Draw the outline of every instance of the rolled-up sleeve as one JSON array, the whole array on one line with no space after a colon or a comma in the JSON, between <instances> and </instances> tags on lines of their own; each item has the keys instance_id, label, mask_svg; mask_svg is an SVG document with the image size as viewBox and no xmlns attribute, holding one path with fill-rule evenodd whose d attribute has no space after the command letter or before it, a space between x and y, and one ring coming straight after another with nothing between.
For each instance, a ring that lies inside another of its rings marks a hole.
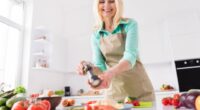
<instances>
[{"instance_id":1,"label":"rolled-up sleeve","mask_svg":"<svg viewBox=\"0 0 200 110\"><path fill-rule=\"evenodd\" d=\"M106 69L105 60L101 52L98 37L97 39L97 35L98 34L94 33L91 38L91 42L92 52L92 58L93 64L103 71L107 70Z\"/></svg>"},{"instance_id":2,"label":"rolled-up sleeve","mask_svg":"<svg viewBox=\"0 0 200 110\"><path fill-rule=\"evenodd\" d=\"M134 66L138 56L138 29L137 22L133 20L130 20L126 27L125 26L126 34L126 39L125 46L125 50L122 60L128 60L132 65L133 66Z\"/></svg>"}]
</instances>

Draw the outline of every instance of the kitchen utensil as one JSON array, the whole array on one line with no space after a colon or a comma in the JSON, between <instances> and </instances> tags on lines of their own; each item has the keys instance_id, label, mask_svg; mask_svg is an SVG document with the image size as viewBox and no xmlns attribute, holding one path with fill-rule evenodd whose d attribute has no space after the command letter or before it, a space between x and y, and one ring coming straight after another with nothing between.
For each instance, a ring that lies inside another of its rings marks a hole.
<instances>
[{"instance_id":1,"label":"kitchen utensil","mask_svg":"<svg viewBox=\"0 0 200 110\"><path fill-rule=\"evenodd\" d=\"M93 87L94 87L94 88L99 86L100 85L102 81L98 76L93 73L92 66L90 63L85 63L84 62L83 67L84 65L83 70L85 74L86 72L89 80L89 84Z\"/></svg>"}]
</instances>

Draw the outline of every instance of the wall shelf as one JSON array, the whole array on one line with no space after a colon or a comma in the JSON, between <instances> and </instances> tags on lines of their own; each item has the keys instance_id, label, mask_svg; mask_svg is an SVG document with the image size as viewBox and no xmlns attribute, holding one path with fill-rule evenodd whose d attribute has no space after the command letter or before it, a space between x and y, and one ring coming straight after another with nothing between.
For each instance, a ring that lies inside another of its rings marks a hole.
<instances>
[{"instance_id":1,"label":"wall shelf","mask_svg":"<svg viewBox=\"0 0 200 110\"><path fill-rule=\"evenodd\" d=\"M51 42L47 39L35 39L32 41L39 43L49 44Z\"/></svg>"},{"instance_id":2,"label":"wall shelf","mask_svg":"<svg viewBox=\"0 0 200 110\"><path fill-rule=\"evenodd\" d=\"M174 61L165 60L161 60L159 61L142 61L143 64L148 65L153 65L156 64L154 65L159 64L170 64Z\"/></svg>"},{"instance_id":3,"label":"wall shelf","mask_svg":"<svg viewBox=\"0 0 200 110\"><path fill-rule=\"evenodd\" d=\"M50 43L51 45L50 40L50 35L48 31L43 27L38 27L33 30L32 43L32 58L33 60L32 67L39 68L49 68L50 66L50 59L51 51L50 53L51 48Z\"/></svg>"},{"instance_id":4,"label":"wall shelf","mask_svg":"<svg viewBox=\"0 0 200 110\"><path fill-rule=\"evenodd\" d=\"M55 70L57 69L50 68L36 67L32 67L32 70L37 71L45 71L57 73L67 73L67 71Z\"/></svg>"},{"instance_id":5,"label":"wall shelf","mask_svg":"<svg viewBox=\"0 0 200 110\"><path fill-rule=\"evenodd\" d=\"M158 95L163 95L172 94L179 93L179 91L177 90L173 90L171 91L155 91L155 94Z\"/></svg>"}]
</instances>

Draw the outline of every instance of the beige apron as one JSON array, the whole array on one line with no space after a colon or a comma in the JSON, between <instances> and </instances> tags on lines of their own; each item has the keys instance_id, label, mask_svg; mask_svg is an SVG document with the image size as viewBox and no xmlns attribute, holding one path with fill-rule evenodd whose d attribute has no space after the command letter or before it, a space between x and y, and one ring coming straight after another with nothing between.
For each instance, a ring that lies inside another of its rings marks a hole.
<instances>
[{"instance_id":1,"label":"beige apron","mask_svg":"<svg viewBox=\"0 0 200 110\"><path fill-rule=\"evenodd\" d=\"M106 98L113 99L117 101L123 101L125 97L129 96L138 98L139 100L146 101L154 101L155 99L153 88L149 79L142 64L138 59L136 62L136 63L132 69L120 75L113 77L113 79L112 79L109 87L106 91ZM124 29L122 26L122 33L118 34L115 34L110 36L104 37L101 34L100 44L100 48L105 59L106 63L109 69L110 68L117 64L121 59L125 50L125 40L126 34L124 33Z\"/></svg>"}]
</instances>

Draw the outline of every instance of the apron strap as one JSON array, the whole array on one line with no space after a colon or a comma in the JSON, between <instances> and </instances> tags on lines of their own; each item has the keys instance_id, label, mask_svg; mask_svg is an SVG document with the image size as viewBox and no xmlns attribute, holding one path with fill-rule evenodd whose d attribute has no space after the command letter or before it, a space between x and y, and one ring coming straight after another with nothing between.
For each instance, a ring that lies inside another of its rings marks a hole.
<instances>
[{"instance_id":1,"label":"apron strap","mask_svg":"<svg viewBox=\"0 0 200 110\"><path fill-rule=\"evenodd\" d=\"M126 34L125 29L123 24L120 25L121 29L121 34L123 38L124 41L126 41Z\"/></svg>"},{"instance_id":2,"label":"apron strap","mask_svg":"<svg viewBox=\"0 0 200 110\"><path fill-rule=\"evenodd\" d=\"M124 27L124 25L122 24L120 25L121 29L121 33L123 34L126 34Z\"/></svg>"}]
</instances>

